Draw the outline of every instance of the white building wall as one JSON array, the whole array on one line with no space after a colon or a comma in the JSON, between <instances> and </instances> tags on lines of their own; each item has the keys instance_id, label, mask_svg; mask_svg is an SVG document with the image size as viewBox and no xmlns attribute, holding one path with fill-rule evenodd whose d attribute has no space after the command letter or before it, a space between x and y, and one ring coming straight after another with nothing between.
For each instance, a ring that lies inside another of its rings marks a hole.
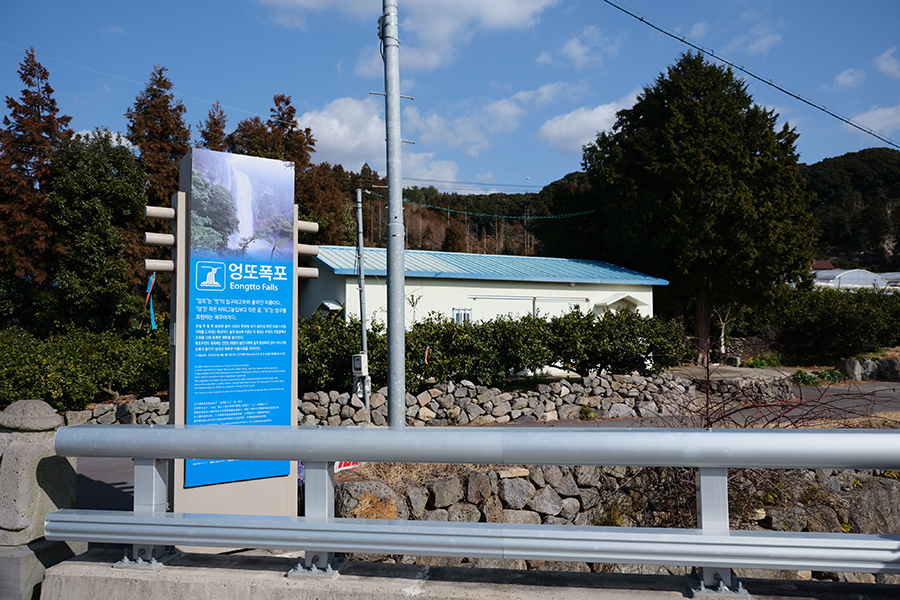
<instances>
[{"instance_id":1,"label":"white building wall","mask_svg":"<svg viewBox=\"0 0 900 600\"><path fill-rule=\"evenodd\" d=\"M532 313L533 297L538 296L537 313L545 317L565 314L577 304L582 311L602 312L604 308L594 308L597 304L625 293L627 297L612 304L613 309L634 306L633 299L638 302L636 308L640 314L651 317L653 313L652 286L537 282L449 279L445 278L406 278L406 301L405 311L407 326L415 320L424 320L432 311L453 319L454 309L471 309L471 320L476 321L489 320L501 315L511 314L516 317ZM320 278L301 288L300 318L308 316L326 299L346 305L346 317L359 317L359 294L356 276L337 276L320 267ZM386 278L370 276L366 278L366 302L369 319L386 322ZM522 299L474 299L470 296L516 296ZM552 298L555 300L543 300L539 298Z\"/></svg>"}]
</instances>

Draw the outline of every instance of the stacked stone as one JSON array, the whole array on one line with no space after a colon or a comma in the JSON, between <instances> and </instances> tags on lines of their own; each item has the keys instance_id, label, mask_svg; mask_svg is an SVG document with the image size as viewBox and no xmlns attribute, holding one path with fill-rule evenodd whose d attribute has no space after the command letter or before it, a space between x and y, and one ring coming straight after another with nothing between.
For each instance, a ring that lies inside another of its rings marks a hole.
<instances>
[{"instance_id":1,"label":"stacked stone","mask_svg":"<svg viewBox=\"0 0 900 600\"><path fill-rule=\"evenodd\" d=\"M365 404L358 396L335 391L325 392L304 392L298 407L299 413L297 421L299 425L322 425L337 426L358 425L367 421ZM374 409L372 422L377 425L383 425L386 421L387 410L384 404L385 400L383 395L373 394L370 400L370 407Z\"/></svg>"},{"instance_id":2,"label":"stacked stone","mask_svg":"<svg viewBox=\"0 0 900 600\"><path fill-rule=\"evenodd\" d=\"M696 384L682 377L667 373L649 378L634 375L602 375L595 377L585 377L578 381L562 380L549 384L539 384L535 390L521 391L508 391L476 385L468 380L435 385L414 396L408 392L405 399L407 424L411 426L446 426L476 424L496 424L598 418L648 417L673 414L676 406L692 406L697 392ZM308 392L302 395L297 424L304 425L352 425L366 422L366 412L362 400L350 394L333 392ZM387 387L370 395L373 425L384 425L387 418Z\"/></svg>"},{"instance_id":3,"label":"stacked stone","mask_svg":"<svg viewBox=\"0 0 900 600\"><path fill-rule=\"evenodd\" d=\"M692 410L702 393L696 382L668 372L651 378L634 375L603 375L536 385L536 389L524 391L508 391L476 385L468 380L435 385L415 396L407 392L405 400L407 424L411 426L442 426L514 423L602 418L643 418L676 415ZM308 426L341 426L358 425L367 421L366 405L357 395L337 391L304 392L298 403L297 424ZM139 423L168 424L169 403L154 397L147 397L130 403L97 405L91 410L66 412L66 424L73 425L84 423ZM728 382L710 382L710 390L715 396L728 400L752 403L787 400L791 398L791 384L787 378L751 379ZM370 395L371 423L379 426L387 423L387 387Z\"/></svg>"},{"instance_id":4,"label":"stacked stone","mask_svg":"<svg viewBox=\"0 0 900 600\"><path fill-rule=\"evenodd\" d=\"M96 424L134 424L169 424L169 402L162 402L159 397L146 397L135 401L118 404L96 404L92 410L74 411L69 411L65 413L66 424L70 426L87 423Z\"/></svg>"},{"instance_id":5,"label":"stacked stone","mask_svg":"<svg viewBox=\"0 0 900 600\"><path fill-rule=\"evenodd\" d=\"M861 362L855 358L839 360L836 368L844 377L853 381L872 380L895 380L900 379L900 359L896 358L881 358L874 360L868 359Z\"/></svg>"},{"instance_id":6,"label":"stacked stone","mask_svg":"<svg viewBox=\"0 0 900 600\"><path fill-rule=\"evenodd\" d=\"M787 401L794 397L790 378L757 378L739 379L731 381L715 380L709 382L709 390L713 395L726 401L732 401L737 403L752 404L758 403L762 400L769 401Z\"/></svg>"},{"instance_id":7,"label":"stacked stone","mask_svg":"<svg viewBox=\"0 0 900 600\"><path fill-rule=\"evenodd\" d=\"M602 490L618 490L628 471L621 467L604 467L532 466L474 472L408 488L403 498L382 484L368 481L342 483L337 486L337 515L349 518L404 518L435 521L552 524L596 525L605 514L600 502ZM382 514L386 502L394 509L386 516ZM378 515L368 514L364 507L378 511ZM366 502L370 494L377 497Z\"/></svg>"}]
</instances>

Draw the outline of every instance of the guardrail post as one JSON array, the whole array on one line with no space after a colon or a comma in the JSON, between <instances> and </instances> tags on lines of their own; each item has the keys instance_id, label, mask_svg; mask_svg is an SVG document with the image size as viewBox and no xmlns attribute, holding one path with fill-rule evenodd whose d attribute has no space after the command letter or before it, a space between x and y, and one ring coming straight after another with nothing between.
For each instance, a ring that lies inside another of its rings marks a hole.
<instances>
[{"instance_id":1,"label":"guardrail post","mask_svg":"<svg viewBox=\"0 0 900 600\"><path fill-rule=\"evenodd\" d=\"M305 471L305 482L304 503L305 517L306 521L325 522L334 518L334 500L335 482L334 462L316 462L304 461ZM331 571L334 560L334 553L315 549L305 549L304 567L313 571L320 569Z\"/></svg>"},{"instance_id":2,"label":"guardrail post","mask_svg":"<svg viewBox=\"0 0 900 600\"><path fill-rule=\"evenodd\" d=\"M166 474L167 461L163 459L134 458L134 514L142 516L154 516L161 513L165 513L167 509L167 501ZM132 559L138 562L147 561L154 561L164 555L167 547L135 544L132 549Z\"/></svg>"},{"instance_id":3,"label":"guardrail post","mask_svg":"<svg viewBox=\"0 0 900 600\"><path fill-rule=\"evenodd\" d=\"M728 468L717 468L701 467L697 469L696 486L698 513L698 524L704 535L729 535L730 531L728 497ZM706 565L700 568L700 586L716 589L723 592L743 590L739 583L733 580L730 567Z\"/></svg>"}]
</instances>

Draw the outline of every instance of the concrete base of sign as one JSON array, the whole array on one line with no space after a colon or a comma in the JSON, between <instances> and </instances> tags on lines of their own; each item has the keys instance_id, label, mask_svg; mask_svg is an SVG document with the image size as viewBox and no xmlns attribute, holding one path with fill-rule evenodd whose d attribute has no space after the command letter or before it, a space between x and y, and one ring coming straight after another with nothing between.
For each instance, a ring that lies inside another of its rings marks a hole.
<instances>
[{"instance_id":1,"label":"concrete base of sign","mask_svg":"<svg viewBox=\"0 0 900 600\"><path fill-rule=\"evenodd\" d=\"M87 543L51 542L41 539L27 545L13 546L0 546L0 600L31 600L40 596L39 590L47 568L87 551Z\"/></svg>"},{"instance_id":2,"label":"concrete base of sign","mask_svg":"<svg viewBox=\"0 0 900 600\"><path fill-rule=\"evenodd\" d=\"M125 571L111 567L120 557L117 551L93 550L86 554L60 564L48 570L41 596L42 600L170 600L174 598L215 598L219 600L244 600L251 597L272 600L385 600L413 596L418 599L488 600L513 597L528 600L555 598L570 600L674 600L689 597L685 577L468 568L351 562L334 578L290 578L285 575L297 564L297 556L279 556L257 551L233 555L181 555L156 572ZM871 600L885 600L897 598L897 586L889 585L748 579L743 582L754 598L836 600L863 596Z\"/></svg>"}]
</instances>

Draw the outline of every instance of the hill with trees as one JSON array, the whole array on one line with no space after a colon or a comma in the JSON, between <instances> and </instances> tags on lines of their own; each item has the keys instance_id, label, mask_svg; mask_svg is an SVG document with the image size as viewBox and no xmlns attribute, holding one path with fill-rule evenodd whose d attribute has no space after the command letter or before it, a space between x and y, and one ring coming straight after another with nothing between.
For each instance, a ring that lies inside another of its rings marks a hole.
<instances>
[{"instance_id":1,"label":"hill with trees","mask_svg":"<svg viewBox=\"0 0 900 600\"><path fill-rule=\"evenodd\" d=\"M821 229L821 237L817 252L819 258L829 258L839 267L860 267L878 271L900 270L900 151L887 148L872 148L827 159L811 165L801 167L801 172L807 181L808 189L816 194L811 207Z\"/></svg>"}]
</instances>

